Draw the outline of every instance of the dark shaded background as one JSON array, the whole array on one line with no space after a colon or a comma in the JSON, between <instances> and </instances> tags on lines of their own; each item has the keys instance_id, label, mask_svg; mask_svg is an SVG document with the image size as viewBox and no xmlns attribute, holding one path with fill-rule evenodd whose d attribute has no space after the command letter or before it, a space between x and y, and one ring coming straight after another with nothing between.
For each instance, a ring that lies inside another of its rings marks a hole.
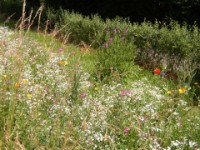
<instances>
[{"instance_id":1,"label":"dark shaded background","mask_svg":"<svg viewBox=\"0 0 200 150\"><path fill-rule=\"evenodd\" d=\"M57 9L62 8L81 13L81 14L86 15L98 14L103 18L114 18L118 16L125 18L129 18L133 22L141 22L145 20L152 21L156 19L160 21L167 22L171 19L178 21L180 23L187 22L188 24L192 24L195 22L200 26L200 0L27 0L28 9L32 7L37 8L42 3L44 3L46 7L50 7L56 10ZM16 8L18 11L16 3L19 3L18 8L23 0L0 0L0 11L5 11L2 3L13 3L13 8L10 7L6 9L10 9L14 11Z\"/></svg>"},{"instance_id":2,"label":"dark shaded background","mask_svg":"<svg viewBox=\"0 0 200 150\"><path fill-rule=\"evenodd\" d=\"M106 18L106 17L113 18L117 16L123 17L130 18L131 21L135 21L139 22L144 21L144 19L148 20L149 21L153 21L157 19L161 21L168 21L170 18L181 22L185 21L192 25L195 21L199 23L200 21L200 0L55 0L57 1L49 0L45 0L46 6L48 6L52 7L56 9L60 7L84 14L84 15L99 14L101 17ZM35 0L31 0L33 1L32 5L35 1Z\"/></svg>"}]
</instances>

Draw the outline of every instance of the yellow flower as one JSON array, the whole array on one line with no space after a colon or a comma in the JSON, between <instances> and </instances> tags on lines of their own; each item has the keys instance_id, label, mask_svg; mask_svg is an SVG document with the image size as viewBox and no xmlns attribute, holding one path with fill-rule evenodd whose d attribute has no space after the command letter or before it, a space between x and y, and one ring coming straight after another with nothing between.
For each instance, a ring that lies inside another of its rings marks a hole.
<instances>
[{"instance_id":1,"label":"yellow flower","mask_svg":"<svg viewBox=\"0 0 200 150\"><path fill-rule=\"evenodd\" d=\"M65 65L68 65L70 63L67 61L65 61Z\"/></svg>"},{"instance_id":2,"label":"yellow flower","mask_svg":"<svg viewBox=\"0 0 200 150\"><path fill-rule=\"evenodd\" d=\"M186 92L186 89L184 88L180 88L179 91L180 94L182 94Z\"/></svg>"},{"instance_id":3,"label":"yellow flower","mask_svg":"<svg viewBox=\"0 0 200 150\"><path fill-rule=\"evenodd\" d=\"M17 82L16 81L14 85L16 88L20 87L20 84Z\"/></svg>"},{"instance_id":4,"label":"yellow flower","mask_svg":"<svg viewBox=\"0 0 200 150\"><path fill-rule=\"evenodd\" d=\"M171 95L172 93L173 92L169 90L168 92L167 90L167 94Z\"/></svg>"},{"instance_id":5,"label":"yellow flower","mask_svg":"<svg viewBox=\"0 0 200 150\"><path fill-rule=\"evenodd\" d=\"M7 78L7 75L5 74L2 76L5 78Z\"/></svg>"},{"instance_id":6,"label":"yellow flower","mask_svg":"<svg viewBox=\"0 0 200 150\"><path fill-rule=\"evenodd\" d=\"M28 80L26 79L22 79L22 81L24 84L28 82Z\"/></svg>"},{"instance_id":7,"label":"yellow flower","mask_svg":"<svg viewBox=\"0 0 200 150\"><path fill-rule=\"evenodd\" d=\"M28 99L32 98L32 94L27 94L27 98L30 98Z\"/></svg>"},{"instance_id":8,"label":"yellow flower","mask_svg":"<svg viewBox=\"0 0 200 150\"><path fill-rule=\"evenodd\" d=\"M95 87L94 90L97 91L98 91L98 87Z\"/></svg>"}]
</instances>

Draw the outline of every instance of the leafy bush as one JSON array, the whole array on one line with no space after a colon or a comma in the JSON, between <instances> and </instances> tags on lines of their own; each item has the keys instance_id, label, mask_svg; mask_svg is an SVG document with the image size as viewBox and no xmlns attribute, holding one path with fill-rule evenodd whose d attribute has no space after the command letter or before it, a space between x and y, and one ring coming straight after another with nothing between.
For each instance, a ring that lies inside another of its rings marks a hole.
<instances>
[{"instance_id":1,"label":"leafy bush","mask_svg":"<svg viewBox=\"0 0 200 150\"><path fill-rule=\"evenodd\" d=\"M63 32L69 32L71 33L71 37L70 37L73 42L78 43L82 42L82 41L87 44L91 45L96 38L97 36L98 38L100 33L101 35L101 31L104 30L105 26L101 20L98 16L93 16L91 20L89 17L83 17L82 15L74 13L75 12L69 13L68 11L60 10L60 19L59 17L60 28L63 28Z\"/></svg>"}]
</instances>

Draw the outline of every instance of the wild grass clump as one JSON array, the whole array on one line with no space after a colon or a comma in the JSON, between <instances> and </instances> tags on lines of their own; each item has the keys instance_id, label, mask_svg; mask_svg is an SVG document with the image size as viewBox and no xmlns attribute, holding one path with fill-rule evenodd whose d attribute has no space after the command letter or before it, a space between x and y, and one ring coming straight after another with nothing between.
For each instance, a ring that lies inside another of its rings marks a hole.
<instances>
[{"instance_id":1,"label":"wild grass clump","mask_svg":"<svg viewBox=\"0 0 200 150\"><path fill-rule=\"evenodd\" d=\"M102 80L106 79L107 81L112 80L122 80L127 74L129 69L133 63L135 58L136 52L136 48L134 44L127 41L125 37L128 31L128 29L124 30L126 31L121 31L121 30L114 28L116 29L112 30L107 29L106 37L104 43L101 47L97 49L97 56L98 58L96 67L97 69L97 79Z\"/></svg>"}]
</instances>

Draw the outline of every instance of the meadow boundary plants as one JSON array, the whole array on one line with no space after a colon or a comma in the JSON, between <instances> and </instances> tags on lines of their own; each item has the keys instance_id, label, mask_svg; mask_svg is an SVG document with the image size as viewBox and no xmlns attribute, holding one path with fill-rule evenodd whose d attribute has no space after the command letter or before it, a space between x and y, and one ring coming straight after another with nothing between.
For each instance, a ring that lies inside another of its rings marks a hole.
<instances>
[{"instance_id":1,"label":"meadow boundary plants","mask_svg":"<svg viewBox=\"0 0 200 150\"><path fill-rule=\"evenodd\" d=\"M98 16L85 17L77 13L71 12L64 10L60 9L56 14L52 14L51 11L48 12L47 17L50 21L54 22L61 27L67 24L67 32L70 32L70 37L77 44L83 42L97 49L101 47L106 40L107 29L112 30L116 28L122 31L128 30L128 33L124 36L127 41L136 45L136 53L135 62L140 65L147 69L151 70L156 67L160 67L164 72L170 71L176 73L180 82L189 82L181 79L185 79L183 70L189 70L191 76L186 77L189 78L196 75L200 67L200 37L199 30L197 26L188 26L187 24L181 25L174 21L171 21L169 25L162 24L157 21L154 23L144 22L140 24L136 23L131 23L126 19L117 18L112 20L108 19L104 21ZM183 62L190 62L190 67L184 64ZM194 82L200 82L199 79Z\"/></svg>"}]
</instances>

